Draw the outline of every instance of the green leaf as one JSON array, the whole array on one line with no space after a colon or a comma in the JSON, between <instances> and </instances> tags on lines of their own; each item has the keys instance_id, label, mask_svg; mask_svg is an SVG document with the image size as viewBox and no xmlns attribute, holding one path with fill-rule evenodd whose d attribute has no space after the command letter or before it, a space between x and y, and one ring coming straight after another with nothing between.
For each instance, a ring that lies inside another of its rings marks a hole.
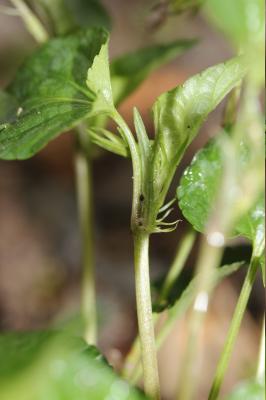
<instances>
[{"instance_id":1,"label":"green leaf","mask_svg":"<svg viewBox=\"0 0 266 400\"><path fill-rule=\"evenodd\" d=\"M180 207L184 216L193 226L197 231L204 232L207 223L210 215L214 212L216 194L219 188L221 173L222 175L222 158L219 140L213 139L202 149L196 154L188 168L184 172L177 190L177 196ZM255 251L254 255L260 257L264 248L264 218L265 214L264 205L264 196L260 196L248 213L242 217L236 224L233 234L235 235L239 234L251 240ZM246 153L245 149L243 146L241 157L242 162L245 163Z\"/></svg>"},{"instance_id":2,"label":"green leaf","mask_svg":"<svg viewBox=\"0 0 266 400\"><path fill-rule=\"evenodd\" d=\"M156 45L140 49L134 52L121 56L111 62L111 75L114 101L116 105L120 103L128 96L146 79L149 74L164 64L172 60L177 56L183 53L195 45L196 40L179 40L168 44Z\"/></svg>"},{"instance_id":3,"label":"green leaf","mask_svg":"<svg viewBox=\"0 0 266 400\"><path fill-rule=\"evenodd\" d=\"M173 13L179 14L183 12L190 11L194 11L198 9L206 0L169 0L169 11Z\"/></svg>"},{"instance_id":4,"label":"green leaf","mask_svg":"<svg viewBox=\"0 0 266 400\"><path fill-rule=\"evenodd\" d=\"M248 380L250 381L243 382L236 387L230 395L226 396L225 400L242 400L246 399L251 400L265 400L265 385L262 384L254 380Z\"/></svg>"},{"instance_id":5,"label":"green leaf","mask_svg":"<svg viewBox=\"0 0 266 400\"><path fill-rule=\"evenodd\" d=\"M0 90L0 127L2 123L14 115L18 107L18 105L15 98L10 95L6 92L2 90Z\"/></svg>"},{"instance_id":6,"label":"green leaf","mask_svg":"<svg viewBox=\"0 0 266 400\"><path fill-rule=\"evenodd\" d=\"M186 273L180 276L177 281L172 290L167 297L168 298L161 299L160 303L154 302L153 307L153 311L159 313L166 309L170 309L171 316L179 316L184 313L185 313L193 301L193 297L195 294L196 281L196 277L190 280L189 281L188 277ZM236 262L229 265L225 265L218 268L213 271L212 282L213 288L222 280L238 270L242 266L244 265L244 262Z\"/></svg>"},{"instance_id":7,"label":"green leaf","mask_svg":"<svg viewBox=\"0 0 266 400\"><path fill-rule=\"evenodd\" d=\"M48 399L59 400L87 399L100 400L108 397L113 398L138 400L146 398L140 393L130 387L127 383L121 380L106 363L104 358L94 346L87 346L84 341L78 338L72 337L65 333L56 334L39 332L17 333L0 335L0 344L1 360L6 360L2 364L8 363L9 367L13 366L14 370L9 368L9 374L2 373L4 366L1 366L0 377L0 394L1 400L44 400ZM16 364L17 360L19 364L19 370ZM20 360L25 360L24 365Z\"/></svg>"},{"instance_id":8,"label":"green leaf","mask_svg":"<svg viewBox=\"0 0 266 400\"><path fill-rule=\"evenodd\" d=\"M94 59L93 63L91 67L88 71L86 83L88 88L96 94L96 98L93 104L93 110L95 114L100 114L105 113L112 112L114 108L111 83L109 66L108 53L108 41L104 44L103 44L99 53Z\"/></svg>"},{"instance_id":9,"label":"green leaf","mask_svg":"<svg viewBox=\"0 0 266 400\"><path fill-rule=\"evenodd\" d=\"M196 75L189 79L183 84L160 96L153 107L156 135L154 144L153 175L151 182L153 182L153 192L159 207L161 206L175 171L187 147L198 133L201 126L210 112L214 110L223 99L235 86L239 84L245 73L241 58L237 57L226 62L209 68L201 73Z\"/></svg>"},{"instance_id":10,"label":"green leaf","mask_svg":"<svg viewBox=\"0 0 266 400\"><path fill-rule=\"evenodd\" d=\"M109 30L111 25L109 16L99 0L31 0L32 6L38 8L35 6L41 5L45 12L48 14L48 18L52 21L54 30L57 35L64 35L72 32L78 28L104 27Z\"/></svg>"},{"instance_id":11,"label":"green leaf","mask_svg":"<svg viewBox=\"0 0 266 400\"><path fill-rule=\"evenodd\" d=\"M208 17L217 27L221 29L234 45L237 52L241 49L245 54L245 58L247 63L251 68L254 80L260 84L264 82L264 7L264 0L222 0L207 0L206 5L206 12Z\"/></svg>"},{"instance_id":12,"label":"green leaf","mask_svg":"<svg viewBox=\"0 0 266 400\"><path fill-rule=\"evenodd\" d=\"M19 106L17 110L17 114L7 120L0 128L0 159L22 159L29 158L40 150L51 140L63 132L68 130L90 115L92 111L92 103L96 96L85 84L88 69L92 66L94 59L100 52L102 47L107 41L107 33L101 29L95 28L61 38L53 39L33 54L26 62L18 72L14 81L8 89L8 93L12 95L17 99Z\"/></svg>"}]
</instances>

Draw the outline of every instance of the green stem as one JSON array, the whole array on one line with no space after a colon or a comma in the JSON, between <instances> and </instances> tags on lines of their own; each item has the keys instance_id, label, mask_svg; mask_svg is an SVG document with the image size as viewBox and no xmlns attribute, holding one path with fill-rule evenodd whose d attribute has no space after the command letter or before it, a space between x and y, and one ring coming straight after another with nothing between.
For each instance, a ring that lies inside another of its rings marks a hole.
<instances>
[{"instance_id":1,"label":"green stem","mask_svg":"<svg viewBox=\"0 0 266 400\"><path fill-rule=\"evenodd\" d=\"M141 191L141 163L137 144L131 131L126 123L120 114L119 114L115 108L112 115L113 119L121 129L123 136L129 147L132 161L133 171L133 196L132 203L131 224L131 228L133 232L138 225L138 214Z\"/></svg>"},{"instance_id":2,"label":"green stem","mask_svg":"<svg viewBox=\"0 0 266 400\"><path fill-rule=\"evenodd\" d=\"M165 299L168 295L177 279L181 271L182 270L194 244L196 235L195 231L191 229L183 236L177 250L175 258L170 268L165 280L159 297L159 301Z\"/></svg>"},{"instance_id":3,"label":"green stem","mask_svg":"<svg viewBox=\"0 0 266 400\"><path fill-rule=\"evenodd\" d=\"M149 234L141 231L135 231L134 236L134 248L135 270L136 297L137 305L137 310L140 342L142 357L142 362L144 378L144 387L146 394L150 396L153 399L160 399L159 377L155 345L155 339L153 321L150 289L149 268Z\"/></svg>"},{"instance_id":4,"label":"green stem","mask_svg":"<svg viewBox=\"0 0 266 400\"><path fill-rule=\"evenodd\" d=\"M49 36L42 24L39 20L26 4L23 0L11 0L11 1L17 9L27 28L29 32L30 32L37 42L41 44L46 42L49 38Z\"/></svg>"},{"instance_id":5,"label":"green stem","mask_svg":"<svg viewBox=\"0 0 266 400\"><path fill-rule=\"evenodd\" d=\"M221 357L216 370L215 376L208 399L211 400L216 400L219 394L220 390L229 362L236 339L238 334L243 317L248 301L255 279L259 263L258 258L252 258L241 292L234 313L231 323L229 331Z\"/></svg>"},{"instance_id":6,"label":"green stem","mask_svg":"<svg viewBox=\"0 0 266 400\"><path fill-rule=\"evenodd\" d=\"M174 260L171 266L167 275L159 297L161 300L167 297L168 294L179 275L190 253L192 247L195 241L196 234L194 230L189 230L182 238L177 250ZM141 376L141 366L139 362L140 356L140 352L139 337L137 336L125 361L123 371L123 375L125 378L130 380L130 382L136 384ZM158 350L165 337L167 336L168 330L165 336L161 339L160 335L162 330L164 330L165 325L168 321L167 319L166 323L161 327L158 339L156 336L156 346ZM153 314L153 324L155 325L159 318L159 314Z\"/></svg>"},{"instance_id":7,"label":"green stem","mask_svg":"<svg viewBox=\"0 0 266 400\"><path fill-rule=\"evenodd\" d=\"M185 400L189 400L194 398L198 382L198 376L199 362L201 351L201 345L202 327L208 307L209 297L212 286L212 278L214 269L219 265L222 256L223 248L214 246L209 244L207 237L203 237L202 240L199 257L196 269L197 270L195 286L195 299L189 322L189 331L184 363L181 380L181 385L178 398Z\"/></svg>"},{"instance_id":8,"label":"green stem","mask_svg":"<svg viewBox=\"0 0 266 400\"><path fill-rule=\"evenodd\" d=\"M77 199L79 216L82 252L82 269L83 273L82 284L82 294L81 307L83 319L85 327L84 337L88 344L96 344L97 338L97 322L96 299L95 282L93 240L92 193L91 186L92 188L91 165L88 149L85 147L81 131L78 134L78 142L75 160L76 184Z\"/></svg>"}]
</instances>

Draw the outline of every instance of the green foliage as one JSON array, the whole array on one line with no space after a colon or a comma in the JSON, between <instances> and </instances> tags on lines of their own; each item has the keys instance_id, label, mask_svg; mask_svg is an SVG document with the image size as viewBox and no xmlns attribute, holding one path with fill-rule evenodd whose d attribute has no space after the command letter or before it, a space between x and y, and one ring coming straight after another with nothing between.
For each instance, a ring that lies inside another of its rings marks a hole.
<instances>
[{"instance_id":1,"label":"green foliage","mask_svg":"<svg viewBox=\"0 0 266 400\"><path fill-rule=\"evenodd\" d=\"M215 204L215 199L219 188L221 175L223 170L223 164L220 144L217 139L213 139L202 149L195 155L190 165L184 172L177 190L177 196L181 210L186 219L192 224L195 229L201 232L205 230L209 217L214 210ZM252 207L247 214L243 215L239 221L235 224L233 235L239 234L247 238L252 241L254 249L254 255L260 257L264 249L264 219L265 215L264 202L264 197L262 194ZM240 162L245 163L246 157L246 148L241 147L242 152Z\"/></svg>"},{"instance_id":2,"label":"green foliage","mask_svg":"<svg viewBox=\"0 0 266 400\"><path fill-rule=\"evenodd\" d=\"M177 280L169 294L166 298L162 298L159 303L155 301L153 305L153 312L160 313L166 309L170 309L171 315L176 317L187 311L187 310L192 303L194 298L195 293L196 281L197 278L195 276L193 279L189 280L187 276L183 274ZM234 273L242 266L243 266L244 262L238 262L231 264L222 266L218 268L213 271L212 283L213 287L214 287L225 278ZM156 288L160 294L160 286Z\"/></svg>"},{"instance_id":3,"label":"green foliage","mask_svg":"<svg viewBox=\"0 0 266 400\"><path fill-rule=\"evenodd\" d=\"M237 51L242 50L245 54L247 64L252 68L250 68L254 81L263 84L264 80L264 0L222 0L207 0L206 7L208 17L213 21L215 25L223 31L236 48Z\"/></svg>"},{"instance_id":4,"label":"green foliage","mask_svg":"<svg viewBox=\"0 0 266 400\"><path fill-rule=\"evenodd\" d=\"M234 58L225 63L216 65L189 79L183 84L168 92L161 95L157 100L153 108L156 134L153 149L152 167L149 188L152 197L156 215L163 202L176 169L187 147L198 133L201 126L210 112L213 111L222 100L235 86L239 84L245 73L241 58Z\"/></svg>"},{"instance_id":5,"label":"green foliage","mask_svg":"<svg viewBox=\"0 0 266 400\"><path fill-rule=\"evenodd\" d=\"M198 9L206 0L169 0L169 8L170 12L176 13L178 14L187 11L194 11Z\"/></svg>"},{"instance_id":6,"label":"green foliage","mask_svg":"<svg viewBox=\"0 0 266 400\"><path fill-rule=\"evenodd\" d=\"M110 18L100 1L96 0L31 0L32 6L41 5L48 17L53 22L53 29L56 35L65 35L79 28L103 27L109 30L111 25Z\"/></svg>"},{"instance_id":7,"label":"green foliage","mask_svg":"<svg viewBox=\"0 0 266 400\"><path fill-rule=\"evenodd\" d=\"M7 159L22 159L29 158L40 150L53 138L77 124L83 119L89 116L92 110L92 103L96 95L86 87L85 83L88 69L92 66L94 59L100 52L103 44L107 43L107 33L101 29L96 28L77 33L66 37L53 39L34 53L26 62L18 72L14 81L8 89L8 93L14 96L17 100L19 105L17 112L13 117L3 121L0 130L0 158Z\"/></svg>"},{"instance_id":8,"label":"green foliage","mask_svg":"<svg viewBox=\"0 0 266 400\"><path fill-rule=\"evenodd\" d=\"M1 128L1 122L5 121L5 120L10 118L15 114L17 109L18 109L18 105L14 97L10 95L6 92L2 90L0 90L0 130Z\"/></svg>"},{"instance_id":9,"label":"green foliage","mask_svg":"<svg viewBox=\"0 0 266 400\"><path fill-rule=\"evenodd\" d=\"M93 346L88 346L79 338L71 337L67 334L59 334L43 332L33 332L29 333L10 333L0 335L0 346L1 360L5 360L1 367L0 374L0 394L1 400L33 400L38 399L43 400L50 399L59 400L88 399L101 400L108 397L123 399L129 398L133 400L144 399L143 395L130 388L128 384L116 376L97 349Z\"/></svg>"},{"instance_id":10,"label":"green foliage","mask_svg":"<svg viewBox=\"0 0 266 400\"><path fill-rule=\"evenodd\" d=\"M225 400L241 400L245 399L252 400L265 400L265 385L263 385L259 383L254 380L249 380L251 381L242 382L230 395L225 398Z\"/></svg>"},{"instance_id":11,"label":"green foliage","mask_svg":"<svg viewBox=\"0 0 266 400\"><path fill-rule=\"evenodd\" d=\"M146 79L149 74L164 64L172 60L177 56L194 46L196 42L195 40L178 40L171 43L159 45L155 45L137 50L137 51L123 55L112 61L110 68L112 81L113 95L115 104L119 104L128 96Z\"/></svg>"}]
</instances>

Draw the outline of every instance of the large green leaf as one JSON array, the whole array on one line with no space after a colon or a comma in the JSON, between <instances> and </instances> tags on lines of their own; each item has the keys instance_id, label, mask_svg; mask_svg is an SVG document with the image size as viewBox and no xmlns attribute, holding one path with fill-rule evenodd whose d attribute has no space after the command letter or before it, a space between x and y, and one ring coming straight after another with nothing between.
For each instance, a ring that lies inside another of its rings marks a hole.
<instances>
[{"instance_id":1,"label":"large green leaf","mask_svg":"<svg viewBox=\"0 0 266 400\"><path fill-rule=\"evenodd\" d=\"M214 110L217 106L230 91L234 87L239 84L245 73L245 69L242 64L242 59L238 57L212 67L198 74L187 80L184 84L177 87L172 90L161 95L157 100L153 108L156 134L153 152L152 175L150 182L152 182L153 201L157 202L160 208L162 200L163 201L176 168L188 146L197 134L201 126L210 112Z\"/></svg>"},{"instance_id":2,"label":"large green leaf","mask_svg":"<svg viewBox=\"0 0 266 400\"><path fill-rule=\"evenodd\" d=\"M59 400L88 399L101 400L105 398L113 398L138 400L145 398L142 394L133 389L125 382L120 379L107 364L97 349L92 346L88 346L80 339L71 337L67 334L56 334L41 332L33 332L29 333L12 333L0 335L1 368L0 373L0 400L44 400L48 399Z\"/></svg>"},{"instance_id":3,"label":"large green leaf","mask_svg":"<svg viewBox=\"0 0 266 400\"><path fill-rule=\"evenodd\" d=\"M252 400L265 400L265 384L262 384L254 380L248 380L250 381L243 382L236 387L231 394L225 397L225 400L245 400L243 399Z\"/></svg>"},{"instance_id":4,"label":"large green leaf","mask_svg":"<svg viewBox=\"0 0 266 400\"><path fill-rule=\"evenodd\" d=\"M128 96L144 81L151 72L168 62L192 47L197 42L194 40L179 40L171 43L159 45L154 45L149 47L143 48L131 53L123 55L112 61L111 66L111 76L114 100L115 104L118 104Z\"/></svg>"},{"instance_id":5,"label":"large green leaf","mask_svg":"<svg viewBox=\"0 0 266 400\"><path fill-rule=\"evenodd\" d=\"M197 231L204 232L207 223L210 215L214 212L215 203L215 199L220 183L220 179L222 172L223 164L219 140L213 139L202 149L196 154L188 168L184 172L177 190L178 201L183 214ZM257 253L256 255L260 256L264 247L264 218L265 214L264 205L264 196L260 196L250 211L238 221L234 229L234 234L239 234L251 240ZM241 159L244 164L246 156L246 149L242 147Z\"/></svg>"},{"instance_id":6,"label":"large green leaf","mask_svg":"<svg viewBox=\"0 0 266 400\"><path fill-rule=\"evenodd\" d=\"M107 41L107 33L98 27L61 38L53 39L33 54L26 62L18 72L12 84L8 89L8 93L17 99L19 106L17 114L5 121L0 121L0 158L7 159L24 159L30 157L41 149L54 137L74 126L91 113L92 109L92 103L97 95L87 88L85 83L88 69L92 66L94 59L100 52L102 47Z\"/></svg>"}]
</instances>

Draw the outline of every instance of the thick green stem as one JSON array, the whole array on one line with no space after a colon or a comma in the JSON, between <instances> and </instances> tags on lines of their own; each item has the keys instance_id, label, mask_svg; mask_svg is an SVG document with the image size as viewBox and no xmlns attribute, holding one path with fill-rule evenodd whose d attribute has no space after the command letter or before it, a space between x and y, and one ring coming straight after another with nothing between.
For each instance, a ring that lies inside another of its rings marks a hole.
<instances>
[{"instance_id":1,"label":"thick green stem","mask_svg":"<svg viewBox=\"0 0 266 400\"><path fill-rule=\"evenodd\" d=\"M97 319L96 304L95 281L94 262L93 229L92 204L92 191L91 164L88 152L84 150L81 134L77 134L79 135L77 150L75 159L76 181L76 187L80 226L82 253L82 267L83 272L82 285L82 295L81 306L83 319L85 327L84 337L88 344L96 344L97 338Z\"/></svg>"},{"instance_id":2,"label":"thick green stem","mask_svg":"<svg viewBox=\"0 0 266 400\"><path fill-rule=\"evenodd\" d=\"M135 231L134 236L134 248L135 270L136 297L137 305L137 310L140 342L142 357L142 362L144 377L144 387L146 394L150 396L153 399L160 399L160 395L159 378L155 342L154 328L153 323L151 299L150 289L149 266L149 234L139 231Z\"/></svg>"},{"instance_id":3,"label":"thick green stem","mask_svg":"<svg viewBox=\"0 0 266 400\"><path fill-rule=\"evenodd\" d=\"M208 400L217 400L220 390L229 362L236 339L238 334L243 317L248 301L255 279L259 263L258 258L253 258L250 265L243 285L231 323L229 331L222 354L216 372L209 396Z\"/></svg>"},{"instance_id":4,"label":"thick green stem","mask_svg":"<svg viewBox=\"0 0 266 400\"><path fill-rule=\"evenodd\" d=\"M158 299L162 299L166 298L184 266L188 256L195 241L196 234L194 230L189 230L184 236L181 240L180 245L179 245L173 262L166 277L165 281ZM137 336L125 361L123 372L124 377L130 380L130 382L136 384L141 376L141 366L139 362L140 358L140 353L139 336ZM153 323L154 325L158 322L159 314L153 314ZM165 337L158 341L156 337L156 345L158 349L162 343ZM164 330L165 323L161 328L159 334L160 335L162 330Z\"/></svg>"},{"instance_id":5,"label":"thick green stem","mask_svg":"<svg viewBox=\"0 0 266 400\"><path fill-rule=\"evenodd\" d=\"M23 0L11 0L11 1L19 12L19 13L25 24L29 32L30 32L37 42L41 44L46 42L49 38L49 36L42 24Z\"/></svg>"}]
</instances>

